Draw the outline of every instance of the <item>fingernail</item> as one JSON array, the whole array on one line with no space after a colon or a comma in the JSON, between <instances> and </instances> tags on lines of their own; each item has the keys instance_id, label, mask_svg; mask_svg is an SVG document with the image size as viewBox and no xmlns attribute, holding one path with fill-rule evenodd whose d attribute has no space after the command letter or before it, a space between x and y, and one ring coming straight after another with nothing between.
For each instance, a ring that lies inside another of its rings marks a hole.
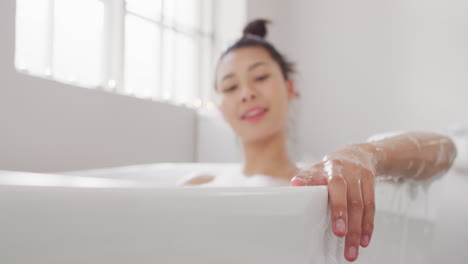
<instances>
[{"instance_id":1,"label":"fingernail","mask_svg":"<svg viewBox=\"0 0 468 264\"><path fill-rule=\"evenodd\" d=\"M303 177L298 176L294 177L291 181L291 185L294 186L303 186L307 185L307 182Z\"/></svg>"},{"instance_id":2,"label":"fingernail","mask_svg":"<svg viewBox=\"0 0 468 264\"><path fill-rule=\"evenodd\" d=\"M337 232L341 233L345 233L345 229L346 229L344 220L342 219L338 219L335 224L336 226L336 228Z\"/></svg>"},{"instance_id":3,"label":"fingernail","mask_svg":"<svg viewBox=\"0 0 468 264\"><path fill-rule=\"evenodd\" d=\"M362 238L361 243L361 244L363 247L367 247L369 245L370 237L367 235L366 235Z\"/></svg>"},{"instance_id":4,"label":"fingernail","mask_svg":"<svg viewBox=\"0 0 468 264\"><path fill-rule=\"evenodd\" d=\"M348 256L350 259L354 259L357 258L357 247L355 246L351 246L350 248L349 246L348 252Z\"/></svg>"}]
</instances>

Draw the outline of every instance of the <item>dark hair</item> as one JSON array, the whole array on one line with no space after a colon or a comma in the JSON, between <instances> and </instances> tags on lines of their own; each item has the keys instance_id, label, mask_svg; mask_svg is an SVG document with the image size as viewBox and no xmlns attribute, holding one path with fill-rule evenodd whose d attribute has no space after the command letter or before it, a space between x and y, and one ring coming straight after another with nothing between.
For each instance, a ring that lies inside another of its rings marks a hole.
<instances>
[{"instance_id":1,"label":"dark hair","mask_svg":"<svg viewBox=\"0 0 468 264\"><path fill-rule=\"evenodd\" d=\"M257 19L247 24L243 31L243 36L233 44L221 55L220 60L228 53L233 50L238 49L244 47L263 47L278 64L284 78L289 79L290 75L295 72L294 67L294 63L289 61L280 53L277 50L272 44L265 40L267 33L267 24L271 24L271 21L264 19Z\"/></svg>"}]
</instances>

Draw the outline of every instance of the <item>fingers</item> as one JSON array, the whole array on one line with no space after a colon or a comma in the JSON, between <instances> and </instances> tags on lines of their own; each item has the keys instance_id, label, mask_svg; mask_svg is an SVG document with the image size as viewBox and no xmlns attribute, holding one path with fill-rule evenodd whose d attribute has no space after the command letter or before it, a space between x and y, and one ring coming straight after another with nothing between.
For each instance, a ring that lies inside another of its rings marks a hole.
<instances>
[{"instance_id":1,"label":"fingers","mask_svg":"<svg viewBox=\"0 0 468 264\"><path fill-rule=\"evenodd\" d=\"M329 199L331 208L332 220L332 229L335 235L342 237L346 235L347 231L347 224L348 218L347 209L348 211L346 192L347 194L347 185L343 177L335 176L330 179L328 184L329 186Z\"/></svg>"},{"instance_id":2,"label":"fingers","mask_svg":"<svg viewBox=\"0 0 468 264\"><path fill-rule=\"evenodd\" d=\"M375 177L371 171L364 171L362 174L361 187L363 203L364 208L363 213L361 231L361 240L360 244L362 247L366 247L369 245L372 235L374 227L375 205L375 195L374 191L375 183Z\"/></svg>"},{"instance_id":3,"label":"fingers","mask_svg":"<svg viewBox=\"0 0 468 264\"><path fill-rule=\"evenodd\" d=\"M347 201L347 184L343 175L344 170L343 163L338 160L330 160L325 163L324 168L329 178L328 188L329 192L329 199L331 207L332 217L332 229L335 234L340 237L345 236L347 232L348 220L348 216L347 212L348 208Z\"/></svg>"},{"instance_id":4,"label":"fingers","mask_svg":"<svg viewBox=\"0 0 468 264\"><path fill-rule=\"evenodd\" d=\"M361 192L360 174L360 169L348 170L347 191L347 195L348 215L349 219L348 226L348 232L346 236L345 243L345 258L349 261L353 261L357 259L359 252L359 248L361 241L362 220L364 207Z\"/></svg>"},{"instance_id":5,"label":"fingers","mask_svg":"<svg viewBox=\"0 0 468 264\"><path fill-rule=\"evenodd\" d=\"M327 185L327 179L324 175L323 170L323 164L320 163L311 167L309 170L304 170L302 171L291 180L291 186L304 186Z\"/></svg>"},{"instance_id":6,"label":"fingers","mask_svg":"<svg viewBox=\"0 0 468 264\"><path fill-rule=\"evenodd\" d=\"M375 204L375 178L372 171L354 163L350 163L342 160L334 159L323 163L314 165L309 171L303 171L291 180L291 185L295 186L314 185L320 185L328 183L329 200L331 208L332 220L332 229L335 234L340 237L346 236L345 241L345 258L349 261L355 261L359 254L359 246L368 247L372 235L374 226Z\"/></svg>"}]
</instances>

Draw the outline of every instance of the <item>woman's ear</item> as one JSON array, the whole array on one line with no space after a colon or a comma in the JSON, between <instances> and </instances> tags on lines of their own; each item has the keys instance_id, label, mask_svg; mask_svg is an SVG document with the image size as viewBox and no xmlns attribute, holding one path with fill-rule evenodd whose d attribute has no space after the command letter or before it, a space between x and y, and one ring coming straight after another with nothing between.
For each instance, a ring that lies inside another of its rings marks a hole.
<instances>
[{"instance_id":1,"label":"woman's ear","mask_svg":"<svg viewBox=\"0 0 468 264\"><path fill-rule=\"evenodd\" d=\"M290 101L296 98L297 97L297 93L294 85L294 81L291 79L290 79L286 80L286 81L288 96L288 101Z\"/></svg>"}]
</instances>

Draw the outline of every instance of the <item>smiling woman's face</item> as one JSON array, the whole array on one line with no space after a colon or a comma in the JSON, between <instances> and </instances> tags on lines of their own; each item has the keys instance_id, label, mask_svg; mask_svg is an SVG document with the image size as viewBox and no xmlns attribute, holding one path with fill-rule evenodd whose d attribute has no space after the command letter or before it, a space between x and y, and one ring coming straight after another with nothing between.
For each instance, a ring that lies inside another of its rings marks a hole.
<instances>
[{"instance_id":1,"label":"smiling woman's face","mask_svg":"<svg viewBox=\"0 0 468 264\"><path fill-rule=\"evenodd\" d=\"M279 66L264 48L260 47L243 47L231 51L222 58L219 63L216 75L216 89L221 96L220 109L223 114L224 118L230 125L238 136L245 142L249 142L262 140L286 129L287 108L290 101L294 98L295 94L292 81L284 78Z\"/></svg>"}]
</instances>

